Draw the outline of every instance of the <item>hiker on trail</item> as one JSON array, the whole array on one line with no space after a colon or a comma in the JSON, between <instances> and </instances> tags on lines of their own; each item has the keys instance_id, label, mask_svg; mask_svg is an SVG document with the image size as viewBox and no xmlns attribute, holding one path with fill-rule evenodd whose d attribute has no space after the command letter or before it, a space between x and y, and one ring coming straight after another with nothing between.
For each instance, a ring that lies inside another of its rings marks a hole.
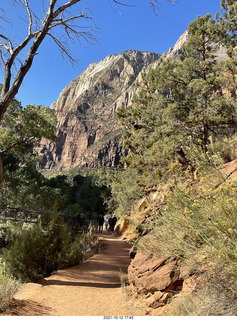
<instances>
[{"instance_id":1,"label":"hiker on trail","mask_svg":"<svg viewBox=\"0 0 237 320\"><path fill-rule=\"evenodd\" d=\"M105 226L107 232L108 230L109 222L109 218L107 217L105 222Z\"/></svg>"},{"instance_id":2,"label":"hiker on trail","mask_svg":"<svg viewBox=\"0 0 237 320\"><path fill-rule=\"evenodd\" d=\"M111 216L110 225L109 231L110 230L112 232L114 232L114 230L117 220L116 216L112 217Z\"/></svg>"},{"instance_id":3,"label":"hiker on trail","mask_svg":"<svg viewBox=\"0 0 237 320\"><path fill-rule=\"evenodd\" d=\"M108 221L109 227L108 231L111 231L112 218L112 214L110 214Z\"/></svg>"},{"instance_id":4,"label":"hiker on trail","mask_svg":"<svg viewBox=\"0 0 237 320\"><path fill-rule=\"evenodd\" d=\"M99 227L99 232L102 233L103 229L104 220L104 216L101 214L99 214L98 218L97 216L97 220Z\"/></svg>"}]
</instances>

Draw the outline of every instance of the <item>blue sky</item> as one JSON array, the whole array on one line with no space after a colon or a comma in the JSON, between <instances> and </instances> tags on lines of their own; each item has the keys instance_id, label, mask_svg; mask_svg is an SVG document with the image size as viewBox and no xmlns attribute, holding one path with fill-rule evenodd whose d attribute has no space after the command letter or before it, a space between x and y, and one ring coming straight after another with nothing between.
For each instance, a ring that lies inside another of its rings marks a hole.
<instances>
[{"instance_id":1,"label":"blue sky","mask_svg":"<svg viewBox=\"0 0 237 320\"><path fill-rule=\"evenodd\" d=\"M78 76L94 61L98 62L110 54L118 54L126 50L134 50L149 51L159 53L163 53L173 46L180 36L187 28L190 22L195 19L198 15L202 16L208 13L214 14L220 10L220 0L179 0L174 4L164 0L160 0L160 8L155 16L148 0L129 0L136 6L132 7L114 6L111 0L88 0L83 2L91 9L96 24L98 28L97 34L98 44L94 45L82 45L72 47L72 53L81 61L74 67L61 57L60 53L50 40L45 41L39 50L38 54L30 71L27 75L17 96L24 106L28 104L43 105L50 106L58 97L60 93L66 86L72 80ZM23 34L27 33L27 25L21 21L18 26L16 17L19 11L11 12L15 22L11 26L11 33L16 41ZM0 0L0 9L8 6L9 0ZM0 81L1 83L4 75L1 69ZM41 1L36 4L35 0L30 1L40 7ZM0 29L1 32L5 31Z\"/></svg>"}]
</instances>

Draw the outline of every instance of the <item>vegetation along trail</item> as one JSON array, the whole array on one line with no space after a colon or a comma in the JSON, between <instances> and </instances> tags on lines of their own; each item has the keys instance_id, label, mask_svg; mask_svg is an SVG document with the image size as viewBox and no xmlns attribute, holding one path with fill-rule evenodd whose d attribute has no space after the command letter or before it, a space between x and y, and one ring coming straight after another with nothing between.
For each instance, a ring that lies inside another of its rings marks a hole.
<instances>
[{"instance_id":1,"label":"vegetation along trail","mask_svg":"<svg viewBox=\"0 0 237 320\"><path fill-rule=\"evenodd\" d=\"M70 268L55 272L50 277L42 279L38 284L29 283L22 288L15 296L14 301L4 315L33 316L39 315L48 316L106 316L113 315L128 316L135 315L133 310L128 306L123 289L121 286L120 276L121 272L125 275L130 261L129 254L130 245L126 242L107 234L102 234L100 239L101 247L100 252L92 256L85 262Z\"/></svg>"}]
</instances>

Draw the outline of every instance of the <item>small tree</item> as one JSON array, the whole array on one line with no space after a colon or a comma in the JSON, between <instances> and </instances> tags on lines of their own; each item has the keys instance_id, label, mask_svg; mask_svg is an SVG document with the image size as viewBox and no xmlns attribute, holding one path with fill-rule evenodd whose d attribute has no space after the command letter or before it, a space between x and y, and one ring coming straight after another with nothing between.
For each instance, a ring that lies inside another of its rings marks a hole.
<instances>
[{"instance_id":1,"label":"small tree","mask_svg":"<svg viewBox=\"0 0 237 320\"><path fill-rule=\"evenodd\" d=\"M165 109L164 116L167 121L173 128L178 126L180 133L184 135L183 144L188 135L191 137L193 143L201 147L202 152L207 153L210 136L214 139L232 133L235 128L237 123L235 102L231 98L227 88L224 87L222 80L223 66L217 59L217 52L223 42L223 38L230 38L227 33L223 34L224 31L218 23L208 14L204 17L199 17L189 25L189 30L190 37L184 48L184 56L180 64L167 63L168 72L162 76L162 89L169 88L169 92L166 96L167 108Z\"/></svg>"},{"instance_id":2,"label":"small tree","mask_svg":"<svg viewBox=\"0 0 237 320\"><path fill-rule=\"evenodd\" d=\"M0 159L8 171L15 171L19 166L23 169L26 165L28 166L33 163L35 167L35 161L34 147L36 147L42 138L49 139L53 141L57 139L54 133L56 128L57 121L55 115L46 107L36 107L33 105L29 105L25 108L22 108L21 104L17 99L13 99L10 104L1 123L0 132ZM3 169L0 175L0 184L3 184Z\"/></svg>"}]
</instances>

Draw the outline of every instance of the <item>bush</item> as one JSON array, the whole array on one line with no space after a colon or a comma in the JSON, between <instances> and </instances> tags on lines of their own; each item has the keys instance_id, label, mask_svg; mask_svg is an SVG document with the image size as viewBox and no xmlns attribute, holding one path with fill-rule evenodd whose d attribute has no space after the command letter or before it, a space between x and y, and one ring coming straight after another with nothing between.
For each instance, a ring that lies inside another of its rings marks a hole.
<instances>
[{"instance_id":1,"label":"bush","mask_svg":"<svg viewBox=\"0 0 237 320\"><path fill-rule=\"evenodd\" d=\"M226 138L218 140L217 142L213 144L212 149L213 147L213 153L218 154L219 154L224 161L225 162L229 162L236 159L237 153L237 135L234 135L230 138Z\"/></svg>"},{"instance_id":2,"label":"bush","mask_svg":"<svg viewBox=\"0 0 237 320\"><path fill-rule=\"evenodd\" d=\"M217 285L217 283L209 280L209 283L201 286L197 291L190 295L186 295L179 299L170 306L170 309L167 314L169 316L233 316L237 316L237 297L234 293L220 285ZM225 284L226 279L222 279Z\"/></svg>"},{"instance_id":3,"label":"bush","mask_svg":"<svg viewBox=\"0 0 237 320\"><path fill-rule=\"evenodd\" d=\"M11 277L10 277L3 272L3 267L1 264L0 269L0 312L4 312L7 309L8 305L13 297L14 295L18 290L21 285L21 283Z\"/></svg>"},{"instance_id":4,"label":"bush","mask_svg":"<svg viewBox=\"0 0 237 320\"><path fill-rule=\"evenodd\" d=\"M21 281L36 281L43 277L48 276L54 271L63 268L68 267L81 262L91 247L90 235L78 235L73 242L72 239L70 230L66 224L60 219L58 214L52 214L50 218L44 214L41 224L35 224L30 229L22 231L20 238L16 241L7 249L3 249L3 253L2 258L6 265L6 268L9 273Z\"/></svg>"},{"instance_id":5,"label":"bush","mask_svg":"<svg viewBox=\"0 0 237 320\"><path fill-rule=\"evenodd\" d=\"M21 234L21 231L23 227L23 223L21 222L3 221L5 222L0 222L0 248L6 247L6 246L10 244L17 239L19 234Z\"/></svg>"}]
</instances>

